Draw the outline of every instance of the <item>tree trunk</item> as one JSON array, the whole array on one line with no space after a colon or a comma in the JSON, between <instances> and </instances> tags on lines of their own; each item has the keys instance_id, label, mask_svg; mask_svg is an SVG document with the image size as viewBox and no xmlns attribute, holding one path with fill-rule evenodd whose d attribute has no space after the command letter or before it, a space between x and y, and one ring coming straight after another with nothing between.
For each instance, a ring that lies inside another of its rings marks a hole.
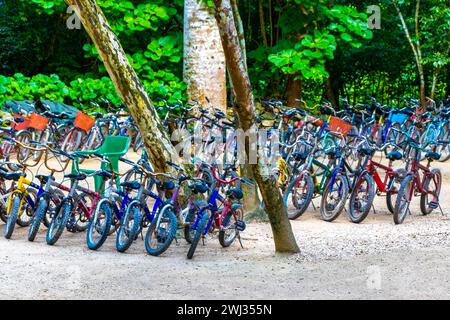
<instances>
[{"instance_id":1,"label":"tree trunk","mask_svg":"<svg viewBox=\"0 0 450 320\"><path fill-rule=\"evenodd\" d=\"M74 6L75 10L86 30L96 47L113 82L118 93L122 98L136 123L140 132L150 160L156 171L161 172L170 171L170 167L166 163L176 152L146 92L137 75L128 60L119 40L110 27L102 11L97 4L95 0L65 0L68 5Z\"/></svg>"},{"instance_id":2,"label":"tree trunk","mask_svg":"<svg viewBox=\"0 0 450 320\"><path fill-rule=\"evenodd\" d=\"M216 22L211 8L202 0L185 0L184 15L184 80L187 85L187 91L189 99L199 101L202 107L208 108L213 106L225 111L227 106L226 70L225 59ZM206 97L210 100L211 104L206 101Z\"/></svg>"},{"instance_id":3,"label":"tree trunk","mask_svg":"<svg viewBox=\"0 0 450 320\"><path fill-rule=\"evenodd\" d=\"M214 0L215 10L215 16L218 24L227 63L229 73L236 95L236 105L234 108L239 120L240 126L244 131L252 130L257 133L255 103L248 75L240 46L230 0ZM274 236L275 248L277 252L295 253L299 251L287 215L286 209L283 204L282 198L277 186L277 180L268 172L266 172L266 168L259 164L249 164L251 168L264 200ZM247 157L251 151L256 153L247 144L246 149Z\"/></svg>"},{"instance_id":4,"label":"tree trunk","mask_svg":"<svg viewBox=\"0 0 450 320\"><path fill-rule=\"evenodd\" d=\"M290 107L296 107L300 106L300 101L299 103L298 99L301 99L302 89L302 80L299 78L295 78L299 74L290 76L288 83L288 89L287 106Z\"/></svg>"},{"instance_id":5,"label":"tree trunk","mask_svg":"<svg viewBox=\"0 0 450 320\"><path fill-rule=\"evenodd\" d=\"M338 107L338 103L333 89L332 82L330 78L325 78L324 80L325 88L326 90L325 95L328 101L332 104L334 108L336 108Z\"/></svg>"},{"instance_id":6,"label":"tree trunk","mask_svg":"<svg viewBox=\"0 0 450 320\"><path fill-rule=\"evenodd\" d=\"M433 99L434 99L436 87L437 82L439 73L440 72L440 68L436 66L433 72L432 85L430 94L430 98Z\"/></svg>"},{"instance_id":7,"label":"tree trunk","mask_svg":"<svg viewBox=\"0 0 450 320\"><path fill-rule=\"evenodd\" d=\"M264 13L262 0L258 0L259 13L260 21L260 25L262 38L263 42L263 46L266 47L268 46L267 36L265 22L265 18Z\"/></svg>"},{"instance_id":8,"label":"tree trunk","mask_svg":"<svg viewBox=\"0 0 450 320\"><path fill-rule=\"evenodd\" d=\"M402 13L400 9L399 5L396 0L394 0L393 3L396 9L398 14L404 31L411 48L413 52L418 70L419 80L420 81L419 85L420 99L422 103L425 101L426 92L425 77L419 38L420 38L419 25L419 20L420 0L416 0L415 19L415 35L416 39L412 38Z\"/></svg>"}]
</instances>

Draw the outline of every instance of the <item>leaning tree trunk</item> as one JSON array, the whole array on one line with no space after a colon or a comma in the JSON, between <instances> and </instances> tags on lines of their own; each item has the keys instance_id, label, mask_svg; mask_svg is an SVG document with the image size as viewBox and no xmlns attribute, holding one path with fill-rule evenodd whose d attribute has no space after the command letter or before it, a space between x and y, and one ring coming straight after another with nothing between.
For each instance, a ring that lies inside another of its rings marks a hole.
<instances>
[{"instance_id":1,"label":"leaning tree trunk","mask_svg":"<svg viewBox=\"0 0 450 320\"><path fill-rule=\"evenodd\" d=\"M256 119L256 111L254 97L252 92L250 80L245 66L233 15L232 7L229 0L214 0L215 12L215 16L218 24L224 50L228 70L236 96L236 105L234 109L239 119L240 127L245 131L252 130L257 132ZM294 253L299 251L282 199L281 195L278 189L276 180L269 170L259 164L250 164L252 170L256 181L260 189L273 232L276 251ZM246 152L248 157L250 150L250 146L246 145ZM254 149L250 151L256 152Z\"/></svg>"},{"instance_id":2,"label":"leaning tree trunk","mask_svg":"<svg viewBox=\"0 0 450 320\"><path fill-rule=\"evenodd\" d=\"M189 99L199 101L202 107L207 108L213 106L225 111L227 105L226 70L225 59L216 22L212 11L203 0L185 0L184 23L184 80L188 87L187 91ZM206 97L210 100L211 105L206 101Z\"/></svg>"},{"instance_id":3,"label":"leaning tree trunk","mask_svg":"<svg viewBox=\"0 0 450 320\"><path fill-rule=\"evenodd\" d=\"M64 0L67 4L73 6L85 29L94 43L101 57L118 93L124 101L137 125L140 132L150 160L156 171L162 172L170 170L166 163L176 152L145 90L137 75L128 60L119 40L110 27L102 11L97 4L95 0Z\"/></svg>"}]
</instances>

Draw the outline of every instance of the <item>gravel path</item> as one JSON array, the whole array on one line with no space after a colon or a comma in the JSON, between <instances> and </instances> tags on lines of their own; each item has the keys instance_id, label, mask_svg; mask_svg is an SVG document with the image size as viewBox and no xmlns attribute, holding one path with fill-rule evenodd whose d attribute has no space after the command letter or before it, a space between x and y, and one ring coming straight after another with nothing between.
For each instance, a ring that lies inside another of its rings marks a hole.
<instances>
[{"instance_id":1,"label":"gravel path","mask_svg":"<svg viewBox=\"0 0 450 320\"><path fill-rule=\"evenodd\" d=\"M418 214L418 198L413 201L412 214L403 225L395 226L385 207L384 198L376 198L377 214L371 213L364 223L357 225L348 222L344 214L332 223L320 221L318 212L310 211L291 224L301 249L301 254L288 257L273 255L274 248L269 224L251 223L243 236L244 250L237 243L227 249L222 249L216 239L207 239L205 247L200 245L193 260L188 262L185 257L188 247L183 241L173 245L163 256L156 258L146 255L142 240L138 240L125 255L115 252L113 238L109 239L99 252L91 252L85 246L85 235L65 233L54 247L46 245L43 231L39 234L35 243L26 242L26 230L18 228L10 241L0 237L0 265L2 269L0 276L0 297L4 299L12 298L33 299L61 299L74 298L89 299L112 298L131 299L139 298L152 299L212 299L216 298L245 299L319 299L323 298L340 299L359 299L372 298L401 299L450 298L450 222L448 217L435 213L425 217ZM445 177L441 202L446 214L450 215L450 164L435 164L442 169ZM0 225L1 234L5 225Z\"/></svg>"}]
</instances>

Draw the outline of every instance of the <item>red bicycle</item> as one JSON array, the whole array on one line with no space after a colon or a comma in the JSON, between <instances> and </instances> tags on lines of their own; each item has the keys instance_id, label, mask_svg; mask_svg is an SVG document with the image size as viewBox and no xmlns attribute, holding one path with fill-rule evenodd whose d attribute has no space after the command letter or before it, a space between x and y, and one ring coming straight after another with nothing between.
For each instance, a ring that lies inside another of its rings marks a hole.
<instances>
[{"instance_id":1,"label":"red bicycle","mask_svg":"<svg viewBox=\"0 0 450 320\"><path fill-rule=\"evenodd\" d=\"M409 210L410 203L414 195L420 195L420 206L422 214L426 215L431 213L435 209L439 207L439 197L441 189L442 179L442 175L440 170L436 168L431 169L430 165L432 161L439 160L440 154L436 152L437 146L441 144L448 144L448 141L440 141L433 143L433 148L425 152L425 157L427 160L427 164L423 166L420 162L420 156L424 149L416 140L402 132L405 136L410 147L409 156L407 163L408 172L403 180L398 193L394 211L394 223L401 224L404 220Z\"/></svg>"},{"instance_id":2,"label":"red bicycle","mask_svg":"<svg viewBox=\"0 0 450 320\"><path fill-rule=\"evenodd\" d=\"M363 221L367 216L372 206L376 194L380 195L382 193L386 193L386 202L388 210L394 214L394 208L399 187L403 178L406 174L406 170L402 168L398 169L393 168L394 162L402 159L402 154L395 150L387 154L386 157L389 161L387 166L373 160L376 151L384 151L389 147L399 148L394 144L388 143L379 148L375 144L371 143L366 139L367 147L357 149L360 155L364 159L361 164L361 169L353 187L349 202L349 217L352 222L359 223ZM379 171L384 172L384 179L381 178Z\"/></svg>"}]
</instances>

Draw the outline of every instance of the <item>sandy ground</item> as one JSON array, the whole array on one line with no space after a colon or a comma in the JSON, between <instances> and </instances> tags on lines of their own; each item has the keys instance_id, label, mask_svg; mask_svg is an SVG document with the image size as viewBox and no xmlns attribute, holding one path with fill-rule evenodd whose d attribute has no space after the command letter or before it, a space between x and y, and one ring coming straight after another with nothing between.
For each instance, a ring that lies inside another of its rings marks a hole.
<instances>
[{"instance_id":1,"label":"sandy ground","mask_svg":"<svg viewBox=\"0 0 450 320\"><path fill-rule=\"evenodd\" d=\"M292 224L302 254L287 257L273 255L274 248L269 224L250 223L243 237L244 250L236 243L226 249L221 248L216 238L207 238L204 246L200 245L193 260L185 259L188 248L183 239L173 244L163 256L157 258L146 255L142 239L137 240L126 254L115 252L114 237L110 237L102 248L95 253L85 247L85 234L65 233L53 248L45 244L45 230L41 230L34 244L26 240L26 229L17 228L11 240L0 237L0 298L5 299L68 299L72 298L95 299L309 299L450 299L450 219L437 212L425 217L419 215L418 199L414 200L412 212L403 225L395 226L391 215L387 213L384 197L377 197L376 204L377 214L371 213L364 223L357 225L348 222L344 214L333 223L319 221L319 213L311 210ZM445 178L441 201L445 215L450 215L450 163L435 163L442 169ZM3 223L0 227L1 234L4 227Z\"/></svg>"}]
</instances>

